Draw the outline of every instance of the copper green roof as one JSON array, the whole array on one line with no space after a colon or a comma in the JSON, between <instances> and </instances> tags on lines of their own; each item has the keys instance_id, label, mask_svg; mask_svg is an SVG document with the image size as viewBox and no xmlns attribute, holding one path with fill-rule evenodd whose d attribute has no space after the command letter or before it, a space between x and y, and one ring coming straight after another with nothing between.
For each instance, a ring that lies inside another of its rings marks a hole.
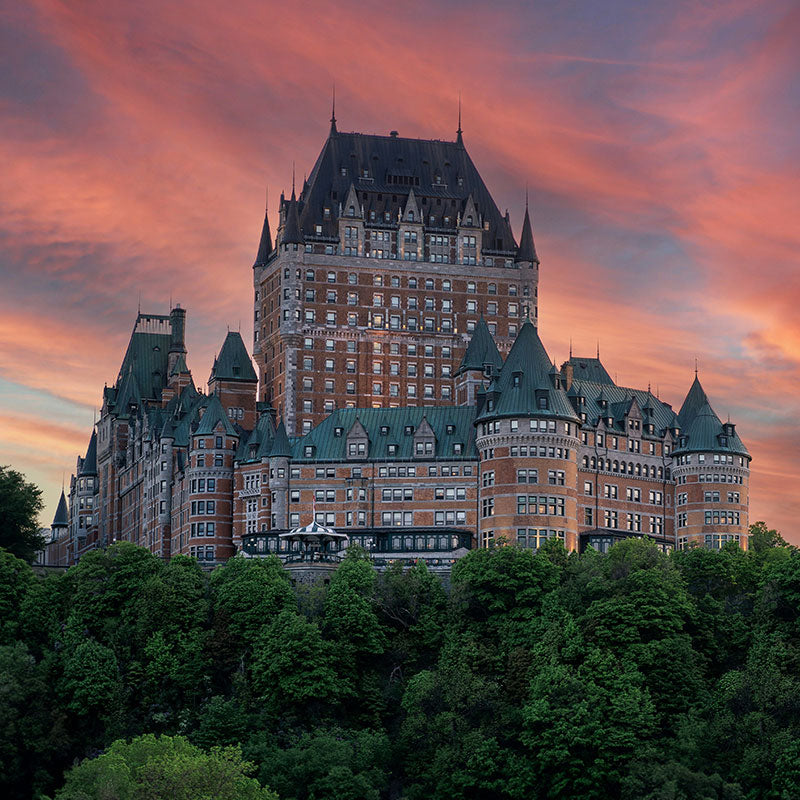
<instances>
[{"instance_id":1,"label":"copper green roof","mask_svg":"<svg viewBox=\"0 0 800 800\"><path fill-rule=\"evenodd\" d=\"M286 212L285 223L281 239L281 244L303 244L304 240L300 225L296 198L294 188L288 204Z\"/></svg>"},{"instance_id":2,"label":"copper green roof","mask_svg":"<svg viewBox=\"0 0 800 800\"><path fill-rule=\"evenodd\" d=\"M171 376L178 376L182 374L185 374L190 372L186 363L185 357L183 353L181 353L178 358L170 373Z\"/></svg>"},{"instance_id":3,"label":"copper green roof","mask_svg":"<svg viewBox=\"0 0 800 800\"><path fill-rule=\"evenodd\" d=\"M700 383L697 373L679 412L678 417L681 427L685 428L702 407L708 403L708 398Z\"/></svg>"},{"instance_id":4,"label":"copper green roof","mask_svg":"<svg viewBox=\"0 0 800 800\"><path fill-rule=\"evenodd\" d=\"M67 503L63 488L61 495L52 524L52 527L68 527L69 523L69 519Z\"/></svg>"},{"instance_id":5,"label":"copper green roof","mask_svg":"<svg viewBox=\"0 0 800 800\"><path fill-rule=\"evenodd\" d=\"M217 380L257 382L257 377L252 362L239 332L229 331L222 348L214 363L209 381Z\"/></svg>"},{"instance_id":6,"label":"copper green roof","mask_svg":"<svg viewBox=\"0 0 800 800\"><path fill-rule=\"evenodd\" d=\"M497 379L492 384L487 392L486 402L478 420L521 415L533 415L576 420L577 416L564 389L557 386L556 375L551 375L552 364L533 324L526 319ZM546 408L540 408L541 397L546 398Z\"/></svg>"},{"instance_id":7,"label":"copper green roof","mask_svg":"<svg viewBox=\"0 0 800 800\"><path fill-rule=\"evenodd\" d=\"M573 367L573 379L583 381L590 381L596 383L609 384L613 385L614 382L602 364L599 358L584 358L570 357L566 363Z\"/></svg>"},{"instance_id":8,"label":"copper green roof","mask_svg":"<svg viewBox=\"0 0 800 800\"><path fill-rule=\"evenodd\" d=\"M503 364L503 360L489 329L484 317L481 315L464 354L462 361L456 373L458 375L466 371L475 370L484 370L486 364L491 365L493 373L499 372Z\"/></svg>"},{"instance_id":9,"label":"copper green roof","mask_svg":"<svg viewBox=\"0 0 800 800\"><path fill-rule=\"evenodd\" d=\"M695 452L727 453L749 457L748 451L735 431L735 427L729 423L723 424L706 400L696 411L685 428L682 427L677 446L674 451L674 455Z\"/></svg>"},{"instance_id":10,"label":"copper green roof","mask_svg":"<svg viewBox=\"0 0 800 800\"><path fill-rule=\"evenodd\" d=\"M96 432L93 430L85 457L82 460L78 475L81 476L97 476L97 451Z\"/></svg>"},{"instance_id":11,"label":"copper green roof","mask_svg":"<svg viewBox=\"0 0 800 800\"><path fill-rule=\"evenodd\" d=\"M239 436L229 420L225 411L219 399L216 395L211 395L208 399L206 409L196 431L196 435L206 435L214 433L219 423L222 423L225 433L232 436Z\"/></svg>"},{"instance_id":12,"label":"copper green roof","mask_svg":"<svg viewBox=\"0 0 800 800\"><path fill-rule=\"evenodd\" d=\"M289 441L283 420L281 420L274 435L270 449L268 453L269 457L292 457L292 447Z\"/></svg>"},{"instance_id":13,"label":"copper green roof","mask_svg":"<svg viewBox=\"0 0 800 800\"><path fill-rule=\"evenodd\" d=\"M367 433L369 445L366 461L402 461L411 462L415 461L414 434L425 420L433 431L435 439L435 452L433 456L427 455L421 460L475 460L477 456L474 445L474 422L476 410L473 406L433 407L420 407L341 409L335 411L308 434L293 443L293 459L297 461L348 461L347 435L357 420ZM308 447L312 448L311 455L305 455ZM460 445L461 454L456 452L456 445Z\"/></svg>"}]
</instances>

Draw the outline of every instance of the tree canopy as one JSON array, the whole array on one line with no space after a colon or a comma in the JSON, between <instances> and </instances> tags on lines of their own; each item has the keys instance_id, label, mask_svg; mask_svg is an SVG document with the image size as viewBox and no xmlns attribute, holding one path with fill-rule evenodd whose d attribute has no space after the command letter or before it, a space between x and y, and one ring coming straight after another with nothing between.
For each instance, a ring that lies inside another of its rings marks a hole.
<instances>
[{"instance_id":1,"label":"tree canopy","mask_svg":"<svg viewBox=\"0 0 800 800\"><path fill-rule=\"evenodd\" d=\"M279 561L237 558L209 573L185 556L166 562L125 541L91 553L63 574L37 577L26 562L0 549L0 787L8 798L281 798L285 800L432 800L536 797L637 800L780 800L800 796L800 552L765 525L756 524L757 546L746 553L732 546L664 554L645 539L626 539L606 553L568 553L556 542L535 552L506 546L472 552L456 564L446 585L422 563L376 572L365 553L353 548L326 586L295 588Z\"/></svg>"},{"instance_id":2,"label":"tree canopy","mask_svg":"<svg viewBox=\"0 0 800 800\"><path fill-rule=\"evenodd\" d=\"M33 561L37 552L43 548L45 541L39 530L39 515L43 508L41 490L33 484L26 481L24 475L6 466L0 466L0 547L29 563Z\"/></svg>"}]
</instances>

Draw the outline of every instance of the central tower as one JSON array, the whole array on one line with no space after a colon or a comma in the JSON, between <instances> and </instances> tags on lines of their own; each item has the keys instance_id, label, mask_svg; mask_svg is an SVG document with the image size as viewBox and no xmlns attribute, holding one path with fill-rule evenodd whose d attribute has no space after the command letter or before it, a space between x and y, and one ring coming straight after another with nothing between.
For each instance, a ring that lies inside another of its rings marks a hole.
<instances>
[{"instance_id":1,"label":"central tower","mask_svg":"<svg viewBox=\"0 0 800 800\"><path fill-rule=\"evenodd\" d=\"M538 263L527 206L518 246L507 213L502 215L465 149L460 130L455 141L417 139L339 132L333 117L328 138L298 197L294 185L289 200L282 194L274 247L266 215L254 269L254 356L260 371L260 399L272 403L291 436L307 432L337 408L451 405L455 404L454 376L482 314L501 351L508 351L525 319L537 320Z\"/></svg>"}]
</instances>

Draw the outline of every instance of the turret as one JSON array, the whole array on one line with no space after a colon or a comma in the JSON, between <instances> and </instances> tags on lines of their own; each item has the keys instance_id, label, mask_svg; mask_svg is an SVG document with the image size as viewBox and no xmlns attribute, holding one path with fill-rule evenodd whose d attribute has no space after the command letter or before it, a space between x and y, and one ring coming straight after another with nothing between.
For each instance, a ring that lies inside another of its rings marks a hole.
<instances>
[{"instance_id":1,"label":"turret","mask_svg":"<svg viewBox=\"0 0 800 800\"><path fill-rule=\"evenodd\" d=\"M460 365L455 374L456 382L456 401L458 405L472 405L476 403L478 389L486 382L491 381L494 376L498 375L503 365L503 361L498 349L485 320L481 315L466 349Z\"/></svg>"},{"instance_id":2,"label":"turret","mask_svg":"<svg viewBox=\"0 0 800 800\"><path fill-rule=\"evenodd\" d=\"M535 248L529 211L527 193L525 211L519 245L515 258L515 263L523 271L521 276L530 298L529 315L534 321L538 320L538 295L539 259Z\"/></svg>"}]
</instances>

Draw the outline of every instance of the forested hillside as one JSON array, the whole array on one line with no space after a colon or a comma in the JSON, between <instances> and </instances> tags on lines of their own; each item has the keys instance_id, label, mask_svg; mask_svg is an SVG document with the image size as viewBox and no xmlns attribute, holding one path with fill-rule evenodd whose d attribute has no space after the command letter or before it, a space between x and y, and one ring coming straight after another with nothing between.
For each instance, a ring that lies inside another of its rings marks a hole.
<instances>
[{"instance_id":1,"label":"forested hillside","mask_svg":"<svg viewBox=\"0 0 800 800\"><path fill-rule=\"evenodd\" d=\"M160 785L171 800L205 797L306 799L597 798L718 799L800 798L800 555L761 528L751 552L694 550L665 556L642 540L625 540L605 556L589 551L579 556L551 546L538 553L506 546L473 552L456 565L448 591L422 565L378 575L358 551L350 554L325 588L293 588L279 561L235 559L209 574L185 556L165 563L127 542L89 554L65 574L38 578L26 563L0 550L0 787L5 798L146 798Z\"/></svg>"}]
</instances>

